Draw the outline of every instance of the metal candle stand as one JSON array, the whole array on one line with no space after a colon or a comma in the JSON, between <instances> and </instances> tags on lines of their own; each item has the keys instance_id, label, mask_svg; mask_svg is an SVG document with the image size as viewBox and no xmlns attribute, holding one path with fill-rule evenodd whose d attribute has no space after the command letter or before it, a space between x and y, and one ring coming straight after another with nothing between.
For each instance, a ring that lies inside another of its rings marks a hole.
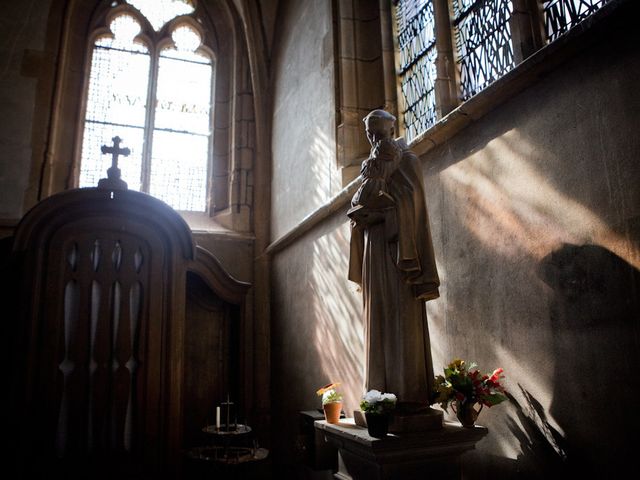
<instances>
[{"instance_id":1,"label":"metal candle stand","mask_svg":"<svg viewBox=\"0 0 640 480\"><path fill-rule=\"evenodd\" d=\"M234 404L227 396L227 401L220 404L224 409L225 422L221 424L219 406L216 412L216 424L204 426L202 430L210 439L209 445L191 450L191 455L200 459L228 465L243 463L265 459L268 454L268 450L258 448L257 442L254 438L251 446L246 446L250 439L252 429L247 425L237 423L237 417L231 423L231 408Z\"/></svg>"}]
</instances>

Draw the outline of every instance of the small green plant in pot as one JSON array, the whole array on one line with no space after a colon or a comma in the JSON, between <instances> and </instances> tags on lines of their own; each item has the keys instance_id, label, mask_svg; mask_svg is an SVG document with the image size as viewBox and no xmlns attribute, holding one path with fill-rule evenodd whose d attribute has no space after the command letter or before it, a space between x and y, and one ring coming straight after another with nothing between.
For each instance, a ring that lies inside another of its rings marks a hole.
<instances>
[{"instance_id":1,"label":"small green plant in pot","mask_svg":"<svg viewBox=\"0 0 640 480\"><path fill-rule=\"evenodd\" d=\"M326 421L334 424L338 423L341 413L343 396L337 389L340 384L336 382L325 385L316 392L317 395L322 397L322 403Z\"/></svg>"}]
</instances>

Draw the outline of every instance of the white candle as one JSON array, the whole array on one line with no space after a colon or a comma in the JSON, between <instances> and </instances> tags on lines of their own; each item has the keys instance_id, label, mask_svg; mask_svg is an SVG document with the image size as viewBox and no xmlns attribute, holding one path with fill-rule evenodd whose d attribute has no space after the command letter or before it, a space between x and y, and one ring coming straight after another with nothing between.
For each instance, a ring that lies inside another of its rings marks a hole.
<instances>
[{"instance_id":1,"label":"white candle","mask_svg":"<svg viewBox=\"0 0 640 480\"><path fill-rule=\"evenodd\" d=\"M219 430L220 428L220 406L216 407L216 429Z\"/></svg>"}]
</instances>

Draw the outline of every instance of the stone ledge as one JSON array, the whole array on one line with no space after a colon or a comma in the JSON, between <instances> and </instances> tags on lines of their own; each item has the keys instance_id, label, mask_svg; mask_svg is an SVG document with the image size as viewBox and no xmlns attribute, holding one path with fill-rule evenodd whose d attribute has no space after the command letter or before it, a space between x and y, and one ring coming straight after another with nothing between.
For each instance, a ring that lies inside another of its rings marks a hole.
<instances>
[{"instance_id":1,"label":"stone ledge","mask_svg":"<svg viewBox=\"0 0 640 480\"><path fill-rule=\"evenodd\" d=\"M277 253L285 248L322 221L348 204L355 193L359 185L358 179L355 179L324 205L314 211L306 217L290 230L268 246L265 252L269 256ZM347 219L345 214L345 220Z\"/></svg>"},{"instance_id":2,"label":"stone ledge","mask_svg":"<svg viewBox=\"0 0 640 480\"><path fill-rule=\"evenodd\" d=\"M353 419L345 419L336 424L329 424L325 421L316 421L314 425L317 431L323 434L327 441L338 448L338 469L333 478L347 480L379 480L424 478L428 475L440 478L460 478L461 472L460 455L475 448L476 443L488 434L488 429L484 427L465 428L457 424L446 422L441 430L406 434L389 434L384 440L370 437L366 429L355 425Z\"/></svg>"},{"instance_id":3,"label":"stone ledge","mask_svg":"<svg viewBox=\"0 0 640 480\"><path fill-rule=\"evenodd\" d=\"M367 429L356 425L352 418L343 419L337 424L330 424L323 420L315 421L315 427L320 430L339 448L346 448L359 451L370 458L391 457L397 459L419 455L423 457L432 457L458 453L475 448L475 444L488 434L488 429L480 425L473 428L465 428L455 423L445 422L441 430L415 433L397 434L389 434L385 439L380 439L369 436Z\"/></svg>"}]
</instances>

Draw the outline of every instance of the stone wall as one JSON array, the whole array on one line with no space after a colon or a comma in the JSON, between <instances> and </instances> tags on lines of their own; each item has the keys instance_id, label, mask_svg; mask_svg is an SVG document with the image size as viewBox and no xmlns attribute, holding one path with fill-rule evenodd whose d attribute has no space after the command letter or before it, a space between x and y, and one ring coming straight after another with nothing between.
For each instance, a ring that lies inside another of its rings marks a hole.
<instances>
[{"instance_id":1,"label":"stone wall","mask_svg":"<svg viewBox=\"0 0 640 480\"><path fill-rule=\"evenodd\" d=\"M340 173L336 163L333 39L331 16L331 2L327 0L316 1L306 0L287 3L280 13L276 55L273 67L274 87L272 137L273 168L271 189L272 205L272 237L277 238L293 227L308 214L325 203L342 187Z\"/></svg>"},{"instance_id":2,"label":"stone wall","mask_svg":"<svg viewBox=\"0 0 640 480\"><path fill-rule=\"evenodd\" d=\"M345 212L341 211L274 258L272 272L272 385L273 444L277 462L299 460L302 453L298 436L299 411L321 408L321 402L315 391L329 382L340 382L345 396L344 411L349 414L357 407L361 393L363 349L361 314L361 297L355 286L346 279L349 244L349 226L344 222Z\"/></svg>"},{"instance_id":3,"label":"stone wall","mask_svg":"<svg viewBox=\"0 0 640 480\"><path fill-rule=\"evenodd\" d=\"M47 37L48 12L51 0L30 3L26 6L21 2L3 2L0 20L0 116L3 120L0 130L0 235L4 234L2 224L11 225L24 214L29 190L37 190L37 185L29 185L32 172L32 163L41 164L45 145L45 133L43 127L48 115L47 109L52 82L54 58L50 53L52 46Z\"/></svg>"},{"instance_id":4,"label":"stone wall","mask_svg":"<svg viewBox=\"0 0 640 480\"><path fill-rule=\"evenodd\" d=\"M638 350L640 270L640 141L635 134L640 94L635 86L640 79L640 56L629 35L619 34L588 50L447 143L425 155L425 178L436 250L443 283L441 300L428 304L435 365L443 365L455 356L477 361L483 369L505 368L513 402L481 413L481 420L492 432L478 447L477 461L486 466L490 457L510 474L521 471L543 476L562 463L565 455L573 468L604 473L631 453L630 441L640 422L612 404L633 403L639 392L640 373L629 365ZM610 373L622 367L628 380L620 382Z\"/></svg>"},{"instance_id":5,"label":"stone wall","mask_svg":"<svg viewBox=\"0 0 640 480\"><path fill-rule=\"evenodd\" d=\"M422 158L435 250L442 280L441 298L427 305L436 373L455 356L478 362L483 371L504 367L513 401L481 412L480 421L491 432L465 460L465 478L548 477L567 469L590 476L629 466L640 421L628 410L640 393L640 374L634 363L639 350L640 290L640 139L636 134L640 101L640 55L629 22L606 31L580 53ZM273 399L275 425L281 425L281 446L289 454L295 454L296 427L291 424L297 412L319 406L313 391L325 381L342 381L347 390L347 414L356 405L362 366L362 341L359 293L346 281L349 230L344 212L339 212L273 255ZM274 150L275 172L296 160ZM276 200L271 217L277 219L287 211Z\"/></svg>"}]
</instances>

